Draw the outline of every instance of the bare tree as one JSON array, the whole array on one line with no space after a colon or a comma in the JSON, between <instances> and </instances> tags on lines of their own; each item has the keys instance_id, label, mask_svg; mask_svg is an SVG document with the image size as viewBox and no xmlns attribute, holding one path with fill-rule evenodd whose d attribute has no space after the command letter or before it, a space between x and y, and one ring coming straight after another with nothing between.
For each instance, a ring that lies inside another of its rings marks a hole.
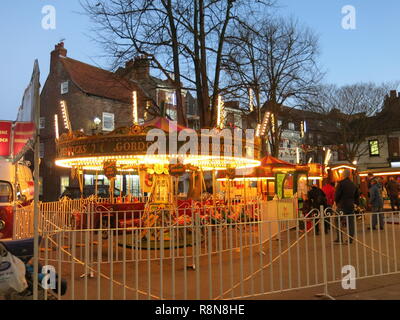
<instances>
[{"instance_id":1,"label":"bare tree","mask_svg":"<svg viewBox=\"0 0 400 320\"><path fill-rule=\"evenodd\" d=\"M184 106L182 104L182 89L192 90L196 92L202 126L215 126L218 95L220 93L221 69L227 30L236 21L245 21L249 15L264 11L274 0L260 0L256 1L238 0L109 0L82 0L82 5L95 24L96 40L101 43L108 53L114 60L114 68L137 54L147 55L152 58L153 66L157 68L174 84L176 91L178 114L178 120L182 125L186 123Z\"/></svg>"},{"instance_id":2,"label":"bare tree","mask_svg":"<svg viewBox=\"0 0 400 320\"><path fill-rule=\"evenodd\" d=\"M243 24L239 25L238 35L229 38L230 48L229 55L226 61L225 68L232 78L231 88L245 88L253 90L255 94L256 107L258 108L257 117L257 123L261 122L261 107L265 106L264 111L269 110L270 116L266 141L273 156L278 156L281 137L286 122L278 123L278 117L282 112L282 105L287 104L294 108L298 106L297 100L313 92L323 75L320 71L317 64L318 50L318 41L316 36L311 30L292 19L286 20L278 18L264 20L251 27Z\"/></svg>"},{"instance_id":3,"label":"bare tree","mask_svg":"<svg viewBox=\"0 0 400 320\"><path fill-rule=\"evenodd\" d=\"M324 125L335 129L336 134L328 139L329 144L334 145L343 155L348 162L358 161L361 157L369 154L369 146L367 142L368 137L375 136L378 140L380 145L384 145L386 131L384 126L377 126L376 116L381 110L385 96L390 88L397 87L396 83L384 83L379 85L374 83L359 83L340 87L334 85L323 85L319 87L315 94L306 99L303 107L308 110L320 113Z\"/></svg>"},{"instance_id":4,"label":"bare tree","mask_svg":"<svg viewBox=\"0 0 400 320\"><path fill-rule=\"evenodd\" d=\"M106 51L113 59L113 68L117 67L126 61L137 55L147 55L152 61L154 66L160 70L172 84L175 89L177 106L178 122L182 124L186 124L186 119L182 96L182 86L180 68L180 60L178 42L178 34L177 25L172 12L173 9L171 0L159 0L155 6L155 1L149 0L141 0L129 1L125 0L97 1L85 0L80 3L97 27L93 28L96 35L95 39L104 47ZM173 65L173 69L164 68L158 59L158 56L164 57L163 51L168 51L169 62Z\"/></svg>"}]
</instances>

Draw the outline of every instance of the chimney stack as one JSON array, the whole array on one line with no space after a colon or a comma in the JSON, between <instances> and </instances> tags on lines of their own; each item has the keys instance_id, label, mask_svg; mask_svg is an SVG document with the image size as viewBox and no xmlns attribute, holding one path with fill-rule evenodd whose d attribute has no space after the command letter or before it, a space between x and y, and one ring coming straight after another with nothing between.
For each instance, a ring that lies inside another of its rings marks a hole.
<instances>
[{"instance_id":1,"label":"chimney stack","mask_svg":"<svg viewBox=\"0 0 400 320\"><path fill-rule=\"evenodd\" d=\"M60 57L66 57L67 55L67 49L64 48L64 42L61 42L56 45L55 44L55 48L51 53L50 69L50 73L56 71L57 65Z\"/></svg>"},{"instance_id":2,"label":"chimney stack","mask_svg":"<svg viewBox=\"0 0 400 320\"><path fill-rule=\"evenodd\" d=\"M395 99L393 98L397 98L397 91L395 90L391 90L390 93L390 98Z\"/></svg>"},{"instance_id":3,"label":"chimney stack","mask_svg":"<svg viewBox=\"0 0 400 320\"><path fill-rule=\"evenodd\" d=\"M148 57L144 55L140 55L142 56L137 56L132 60L126 61L124 71L125 75L124 76L129 79L134 80L146 79L150 77L150 62Z\"/></svg>"}]
</instances>

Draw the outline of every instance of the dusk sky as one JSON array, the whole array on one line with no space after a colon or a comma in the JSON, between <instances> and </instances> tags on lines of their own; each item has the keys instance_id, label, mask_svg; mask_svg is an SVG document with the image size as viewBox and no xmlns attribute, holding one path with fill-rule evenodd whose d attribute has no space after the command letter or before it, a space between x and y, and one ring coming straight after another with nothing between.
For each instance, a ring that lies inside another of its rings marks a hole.
<instances>
[{"instance_id":1,"label":"dusk sky","mask_svg":"<svg viewBox=\"0 0 400 320\"><path fill-rule=\"evenodd\" d=\"M373 0L279 0L281 8L276 11L283 16L292 15L311 28L319 35L321 52L320 65L328 72L324 81L341 85L362 81L373 81L378 82L400 80L400 74L400 21L398 17L400 10L400 2L396 0L377 1ZM0 120L15 120L24 90L30 80L34 59L39 59L42 86L48 74L50 53L56 43L65 38L65 45L68 50L68 56L92 64L108 68L106 61L101 59L102 51L89 37L91 24L87 17L81 14L82 10L78 0L2 0L0 26L2 37L2 44L0 54L1 80L0 93ZM47 5L53 5L56 9L56 30L46 30L42 29L42 8ZM356 10L356 30L346 30L342 28L342 8L346 5L353 5Z\"/></svg>"}]
</instances>

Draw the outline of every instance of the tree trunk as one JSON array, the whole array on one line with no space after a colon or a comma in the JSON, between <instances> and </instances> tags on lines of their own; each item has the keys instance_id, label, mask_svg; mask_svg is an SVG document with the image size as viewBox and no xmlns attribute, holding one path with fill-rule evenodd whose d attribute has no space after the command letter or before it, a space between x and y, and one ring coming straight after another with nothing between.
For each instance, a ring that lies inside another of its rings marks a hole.
<instances>
[{"instance_id":1,"label":"tree trunk","mask_svg":"<svg viewBox=\"0 0 400 320\"><path fill-rule=\"evenodd\" d=\"M207 74L207 56L206 52L205 29L205 19L204 4L204 0L199 0L199 29L200 51L200 65L201 81L202 103L201 109L202 109L204 123L201 125L205 127L209 127L213 126L210 113L210 105L209 90Z\"/></svg>"},{"instance_id":2,"label":"tree trunk","mask_svg":"<svg viewBox=\"0 0 400 320\"><path fill-rule=\"evenodd\" d=\"M163 1L164 6L167 11L169 24L170 25L172 45L173 60L174 70L174 85L176 93L176 97L177 119L179 125L187 126L186 109L183 104L182 93L180 66L178 39L177 31L174 20L174 16L172 10L172 5L171 0L167 0L167 4Z\"/></svg>"},{"instance_id":3,"label":"tree trunk","mask_svg":"<svg viewBox=\"0 0 400 320\"><path fill-rule=\"evenodd\" d=\"M219 90L219 83L222 57L223 47L225 40L225 36L226 30L230 20L230 13L232 6L231 1L228 1L225 17L224 25L223 25L219 40L216 60L214 80L213 91L212 101L211 108L211 113L212 125L215 126L217 125L217 109Z\"/></svg>"}]
</instances>

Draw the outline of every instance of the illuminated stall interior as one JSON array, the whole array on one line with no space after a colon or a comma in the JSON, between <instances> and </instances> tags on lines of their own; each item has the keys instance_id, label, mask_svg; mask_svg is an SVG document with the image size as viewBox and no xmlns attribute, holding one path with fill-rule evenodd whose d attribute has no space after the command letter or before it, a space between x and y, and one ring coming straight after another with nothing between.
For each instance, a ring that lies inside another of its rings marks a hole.
<instances>
[{"instance_id":1,"label":"illuminated stall interior","mask_svg":"<svg viewBox=\"0 0 400 320\"><path fill-rule=\"evenodd\" d=\"M338 164L336 165L330 166L326 168L328 173L329 179L330 181L335 183L341 180L343 180L343 176L344 170L348 169L350 172L350 179L357 184L358 184L357 168L355 165L349 164Z\"/></svg>"},{"instance_id":2,"label":"illuminated stall interior","mask_svg":"<svg viewBox=\"0 0 400 320\"><path fill-rule=\"evenodd\" d=\"M256 193L264 199L270 200L277 196L280 198L289 198L293 197L295 193L299 193L303 194L307 192L307 173L309 169L307 166L300 166L292 164L268 155L261 159L261 165L250 170L240 172L240 170L230 177L226 172L220 172L217 179L225 190L228 188L235 190L230 192L231 196L235 196L236 191L234 187L238 185L250 190L248 193L252 194Z\"/></svg>"},{"instance_id":3,"label":"illuminated stall interior","mask_svg":"<svg viewBox=\"0 0 400 320\"><path fill-rule=\"evenodd\" d=\"M396 168L394 167L392 168L383 168L371 169L359 172L360 181L360 185L361 191L364 195L368 195L368 183L370 179L375 178L379 178L384 185L389 181L390 177L393 177L399 184L400 182L400 168Z\"/></svg>"},{"instance_id":4,"label":"illuminated stall interior","mask_svg":"<svg viewBox=\"0 0 400 320\"><path fill-rule=\"evenodd\" d=\"M310 163L306 165L309 167L308 176L308 185L313 186L311 185L316 185L321 188L323 179L328 175L325 172L323 165L318 163Z\"/></svg>"}]
</instances>

